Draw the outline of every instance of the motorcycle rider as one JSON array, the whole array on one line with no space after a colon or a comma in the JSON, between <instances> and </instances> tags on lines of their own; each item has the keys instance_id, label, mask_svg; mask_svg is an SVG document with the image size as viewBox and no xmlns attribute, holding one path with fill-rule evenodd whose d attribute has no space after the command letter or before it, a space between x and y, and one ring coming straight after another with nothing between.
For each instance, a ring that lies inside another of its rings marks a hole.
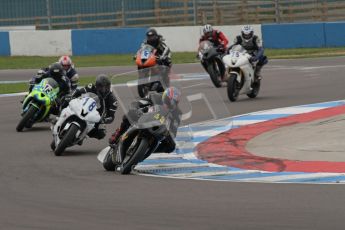
<instances>
[{"instance_id":1,"label":"motorcycle rider","mask_svg":"<svg viewBox=\"0 0 345 230\"><path fill-rule=\"evenodd\" d=\"M199 43L203 41L208 40L216 47L217 47L217 51L221 53L222 54L224 54L227 48L228 42L228 40L224 33L218 30L214 29L213 28L210 24L206 24L203 28L203 34L199 40Z\"/></svg>"},{"instance_id":2,"label":"motorcycle rider","mask_svg":"<svg viewBox=\"0 0 345 230\"><path fill-rule=\"evenodd\" d=\"M95 125L95 128L88 133L88 137L99 139L103 139L106 135L106 131L105 127L100 127L101 124L108 124L112 123L115 117L115 113L117 109L117 100L115 96L111 91L111 82L107 75L102 74L97 76L95 84L90 83L90 84L82 88L75 90L71 97L65 100L69 101L73 98L78 97L86 93L91 92L99 96L100 102L100 108L97 109L102 118L100 122Z\"/></svg>"},{"instance_id":3,"label":"motorcycle rider","mask_svg":"<svg viewBox=\"0 0 345 230\"><path fill-rule=\"evenodd\" d=\"M168 127L171 135L168 135L166 139L165 138L156 150L156 152L165 152L169 153L175 150L176 144L174 140L176 136L177 130L179 125L181 121L181 115L182 113L178 106L179 101L181 93L177 88L173 87L168 87L163 93L159 93L151 91L146 98L142 98L139 100L132 103L133 107L127 114L123 116L122 122L119 128L116 129L116 130L109 139L109 144L113 145L117 144L122 134L126 132L131 125L127 116L129 115L132 120L134 116L137 120L144 113L148 112L149 108L157 104L161 104L164 108L168 110L172 120L171 127Z\"/></svg>"},{"instance_id":4,"label":"motorcycle rider","mask_svg":"<svg viewBox=\"0 0 345 230\"><path fill-rule=\"evenodd\" d=\"M59 87L59 92L58 97L56 101L56 105L51 109L51 113L55 115L59 114L59 107L62 102L61 103L63 96L64 96L70 93L71 88L70 87L70 83L69 79L65 76L65 72L61 64L57 62L49 66L48 70L40 75L35 77L30 83L29 93L30 92L31 92L35 84L37 84L41 82L41 80L50 77L52 78L58 83Z\"/></svg>"},{"instance_id":5,"label":"motorcycle rider","mask_svg":"<svg viewBox=\"0 0 345 230\"><path fill-rule=\"evenodd\" d=\"M230 46L229 50L235 45L240 45L251 55L250 62L254 62L259 61L256 65L255 71L254 73L255 79L260 80L261 80L262 76L261 75L261 70L264 65L267 64L268 60L266 56L264 55L264 51L263 44L261 40L258 36L254 34L254 30L252 26L248 25L244 25L241 30L241 34L237 36L234 40L234 45Z\"/></svg>"},{"instance_id":6,"label":"motorcycle rider","mask_svg":"<svg viewBox=\"0 0 345 230\"><path fill-rule=\"evenodd\" d=\"M71 58L69 56L65 55L59 58L59 62L63 67L66 73L66 76L70 79L71 85L71 89L73 90L77 89L79 78L79 76L75 68Z\"/></svg>"},{"instance_id":7,"label":"motorcycle rider","mask_svg":"<svg viewBox=\"0 0 345 230\"><path fill-rule=\"evenodd\" d=\"M65 71L65 76L69 79L71 86L71 90L75 90L77 88L79 79L79 76L76 70L70 57L68 56L61 56L58 61L62 66L64 71ZM35 83L36 82L36 78L41 78L41 76L45 74L49 71L49 67L46 67L39 70L38 69L37 75L32 78L29 83L30 84L30 88L29 91L31 91L31 89Z\"/></svg>"},{"instance_id":8,"label":"motorcycle rider","mask_svg":"<svg viewBox=\"0 0 345 230\"><path fill-rule=\"evenodd\" d=\"M146 32L146 38L143 42L141 46L148 44L155 48L157 50L157 54L158 64L161 65L167 66L169 69L172 65L171 56L171 52L169 47L166 45L165 40L162 35L158 34L156 30L153 28L149 28Z\"/></svg>"}]
</instances>

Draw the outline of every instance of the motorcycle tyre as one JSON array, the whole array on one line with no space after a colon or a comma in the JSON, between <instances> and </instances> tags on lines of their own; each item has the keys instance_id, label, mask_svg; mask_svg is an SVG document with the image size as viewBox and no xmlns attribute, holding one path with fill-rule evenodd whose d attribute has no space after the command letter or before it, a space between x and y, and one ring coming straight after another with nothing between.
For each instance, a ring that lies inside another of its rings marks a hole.
<instances>
[{"instance_id":1,"label":"motorcycle tyre","mask_svg":"<svg viewBox=\"0 0 345 230\"><path fill-rule=\"evenodd\" d=\"M24 128L25 127L30 127L30 124L28 123L30 120L34 115L37 111L38 109L34 106L30 106L30 108L28 110L23 116L18 124L16 128L17 132L21 132Z\"/></svg>"},{"instance_id":2,"label":"motorcycle tyre","mask_svg":"<svg viewBox=\"0 0 345 230\"><path fill-rule=\"evenodd\" d=\"M250 98L256 98L259 93L261 84L261 82L259 79L258 81L253 83L252 85L252 89L253 88L251 92L246 95Z\"/></svg>"},{"instance_id":3,"label":"motorcycle tyre","mask_svg":"<svg viewBox=\"0 0 345 230\"><path fill-rule=\"evenodd\" d=\"M64 151L71 143L76 135L77 131L78 133L79 128L78 126L72 123L68 130L67 130L65 135L63 137L59 144L57 145L55 150L54 153L57 156L61 156Z\"/></svg>"},{"instance_id":4,"label":"motorcycle tyre","mask_svg":"<svg viewBox=\"0 0 345 230\"><path fill-rule=\"evenodd\" d=\"M219 80L220 76L219 77L220 73L218 71L218 75L216 68L215 70L213 64L209 64L207 67L207 71L209 74L212 82L216 88L220 88L221 86L221 81ZM216 66L217 65L219 64L215 61L214 60Z\"/></svg>"},{"instance_id":5,"label":"motorcycle tyre","mask_svg":"<svg viewBox=\"0 0 345 230\"><path fill-rule=\"evenodd\" d=\"M120 173L123 174L129 174L134 166L138 164L140 160L144 157L145 153L149 146L148 140L146 138L142 138L139 144L137 145L139 145L131 157L125 164L121 164L120 169Z\"/></svg>"},{"instance_id":6,"label":"motorcycle tyre","mask_svg":"<svg viewBox=\"0 0 345 230\"><path fill-rule=\"evenodd\" d=\"M115 171L116 166L113 162L112 160L112 156L111 153L115 150L112 148L110 148L106 155L105 159L103 163L103 166L106 171Z\"/></svg>"},{"instance_id":7,"label":"motorcycle tyre","mask_svg":"<svg viewBox=\"0 0 345 230\"><path fill-rule=\"evenodd\" d=\"M228 97L231 102L235 102L238 98L239 93L240 89L238 89L238 84L239 84L236 79L236 74L231 74L228 80L227 89L227 93Z\"/></svg>"}]
</instances>

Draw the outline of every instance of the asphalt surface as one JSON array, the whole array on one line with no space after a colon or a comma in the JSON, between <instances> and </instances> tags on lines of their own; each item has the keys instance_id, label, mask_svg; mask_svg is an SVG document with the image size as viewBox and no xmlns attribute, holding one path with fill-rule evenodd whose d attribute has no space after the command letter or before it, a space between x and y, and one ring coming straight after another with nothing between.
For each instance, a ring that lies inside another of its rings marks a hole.
<instances>
[{"instance_id":1,"label":"asphalt surface","mask_svg":"<svg viewBox=\"0 0 345 230\"><path fill-rule=\"evenodd\" d=\"M276 129L272 131L266 132L250 140L246 146L246 149L258 156L295 160L306 161L314 161L345 162L345 156L344 152L345 148L345 132L343 132L345 125L345 114L328 118ZM275 142L275 146L279 146L279 150L270 144Z\"/></svg>"},{"instance_id":2,"label":"asphalt surface","mask_svg":"<svg viewBox=\"0 0 345 230\"><path fill-rule=\"evenodd\" d=\"M188 229L344 229L345 207L343 200L345 192L345 187L341 185L273 184L242 183L182 180L138 176L136 175L121 176L105 172L96 159L97 154L106 144L106 140L100 141L88 139L83 146L72 147L63 157L55 157L49 148L51 134L47 124L37 124L32 130L19 133L15 132L15 127L20 118L20 97L0 98L1 111L0 116L1 127L0 178L0 229ZM271 61L263 71L264 78L258 99L249 99L245 96L241 96L238 102L230 103L227 98L225 88L215 89L208 80L189 81L183 83L185 92L205 92L206 94L218 92L221 98L219 103L224 103L232 115L274 108L327 101L345 99L344 84L345 57ZM203 120L205 111L202 104L197 104L193 109L193 116L188 122ZM199 65L176 65L177 72L202 72ZM109 126L109 132L118 126L122 114L119 110L115 123ZM17 74L13 71L13 76L22 76L23 72Z\"/></svg>"},{"instance_id":3,"label":"asphalt surface","mask_svg":"<svg viewBox=\"0 0 345 230\"><path fill-rule=\"evenodd\" d=\"M106 74L111 76L127 72L134 71L137 69L135 66L106 66L104 67L86 67L76 68L80 77L87 76L92 76L102 74ZM8 70L0 70L0 81L23 81L31 79L37 72L37 69L26 69L18 70L10 69ZM192 73L196 71L202 71L202 66L198 63L193 64L176 64L176 73ZM192 65L195 68L191 68Z\"/></svg>"}]
</instances>

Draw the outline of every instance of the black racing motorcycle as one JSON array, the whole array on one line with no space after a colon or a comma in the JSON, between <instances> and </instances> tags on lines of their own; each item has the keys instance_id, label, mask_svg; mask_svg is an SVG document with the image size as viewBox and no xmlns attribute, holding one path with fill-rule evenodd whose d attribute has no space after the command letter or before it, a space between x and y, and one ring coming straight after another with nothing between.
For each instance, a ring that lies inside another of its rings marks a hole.
<instances>
[{"instance_id":1,"label":"black racing motorcycle","mask_svg":"<svg viewBox=\"0 0 345 230\"><path fill-rule=\"evenodd\" d=\"M207 41L202 41L199 45L198 51L198 55L202 65L204 68L208 73L215 87L217 88L221 87L223 81L225 81L224 77L225 75L225 67L222 61L222 57L221 55L213 45L210 41L206 40Z\"/></svg>"},{"instance_id":2,"label":"black racing motorcycle","mask_svg":"<svg viewBox=\"0 0 345 230\"><path fill-rule=\"evenodd\" d=\"M133 123L130 127L120 138L116 145L110 145L106 154L103 160L103 167L108 171L118 171L122 174L129 174L137 164L145 159L158 149L159 145L170 135L169 129L171 121L169 112L160 105L156 105L151 107L150 107L148 112L143 114L139 117L138 121Z\"/></svg>"}]
</instances>

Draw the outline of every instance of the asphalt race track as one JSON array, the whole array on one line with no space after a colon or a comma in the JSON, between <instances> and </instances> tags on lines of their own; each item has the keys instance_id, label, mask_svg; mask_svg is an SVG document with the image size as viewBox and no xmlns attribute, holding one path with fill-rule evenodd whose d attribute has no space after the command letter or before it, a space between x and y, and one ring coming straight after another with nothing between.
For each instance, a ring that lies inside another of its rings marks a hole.
<instances>
[{"instance_id":1,"label":"asphalt race track","mask_svg":"<svg viewBox=\"0 0 345 230\"><path fill-rule=\"evenodd\" d=\"M281 184L248 183L182 180L133 175L121 176L105 172L96 158L98 152L106 146L107 140L99 141L88 139L83 146L77 146L67 150L64 156L56 158L50 150L51 133L48 124L36 124L32 130L16 133L15 128L20 116L20 97L5 97L0 99L1 110L0 117L1 126L0 179L0 229L151 229L289 229L344 229L345 207L345 187L341 185ZM263 69L264 79L258 99L249 99L242 95L238 102L230 103L227 98L225 87L218 90L224 102L233 115L274 108L344 99L345 95L344 87L345 57L297 60L273 60ZM217 91L209 79L184 82L184 87L205 83L201 88L193 87L185 90L206 91ZM12 80L27 79L32 72L13 71L0 71L0 80L9 80L8 75L14 76ZM203 72L199 64L175 65L176 72ZM119 124L122 114L119 110L115 123L109 126L109 133ZM202 107L198 106L193 109L193 114L202 113ZM92 71L101 73L105 68L92 68ZM83 73L88 74L88 68L84 68Z\"/></svg>"}]
</instances>

